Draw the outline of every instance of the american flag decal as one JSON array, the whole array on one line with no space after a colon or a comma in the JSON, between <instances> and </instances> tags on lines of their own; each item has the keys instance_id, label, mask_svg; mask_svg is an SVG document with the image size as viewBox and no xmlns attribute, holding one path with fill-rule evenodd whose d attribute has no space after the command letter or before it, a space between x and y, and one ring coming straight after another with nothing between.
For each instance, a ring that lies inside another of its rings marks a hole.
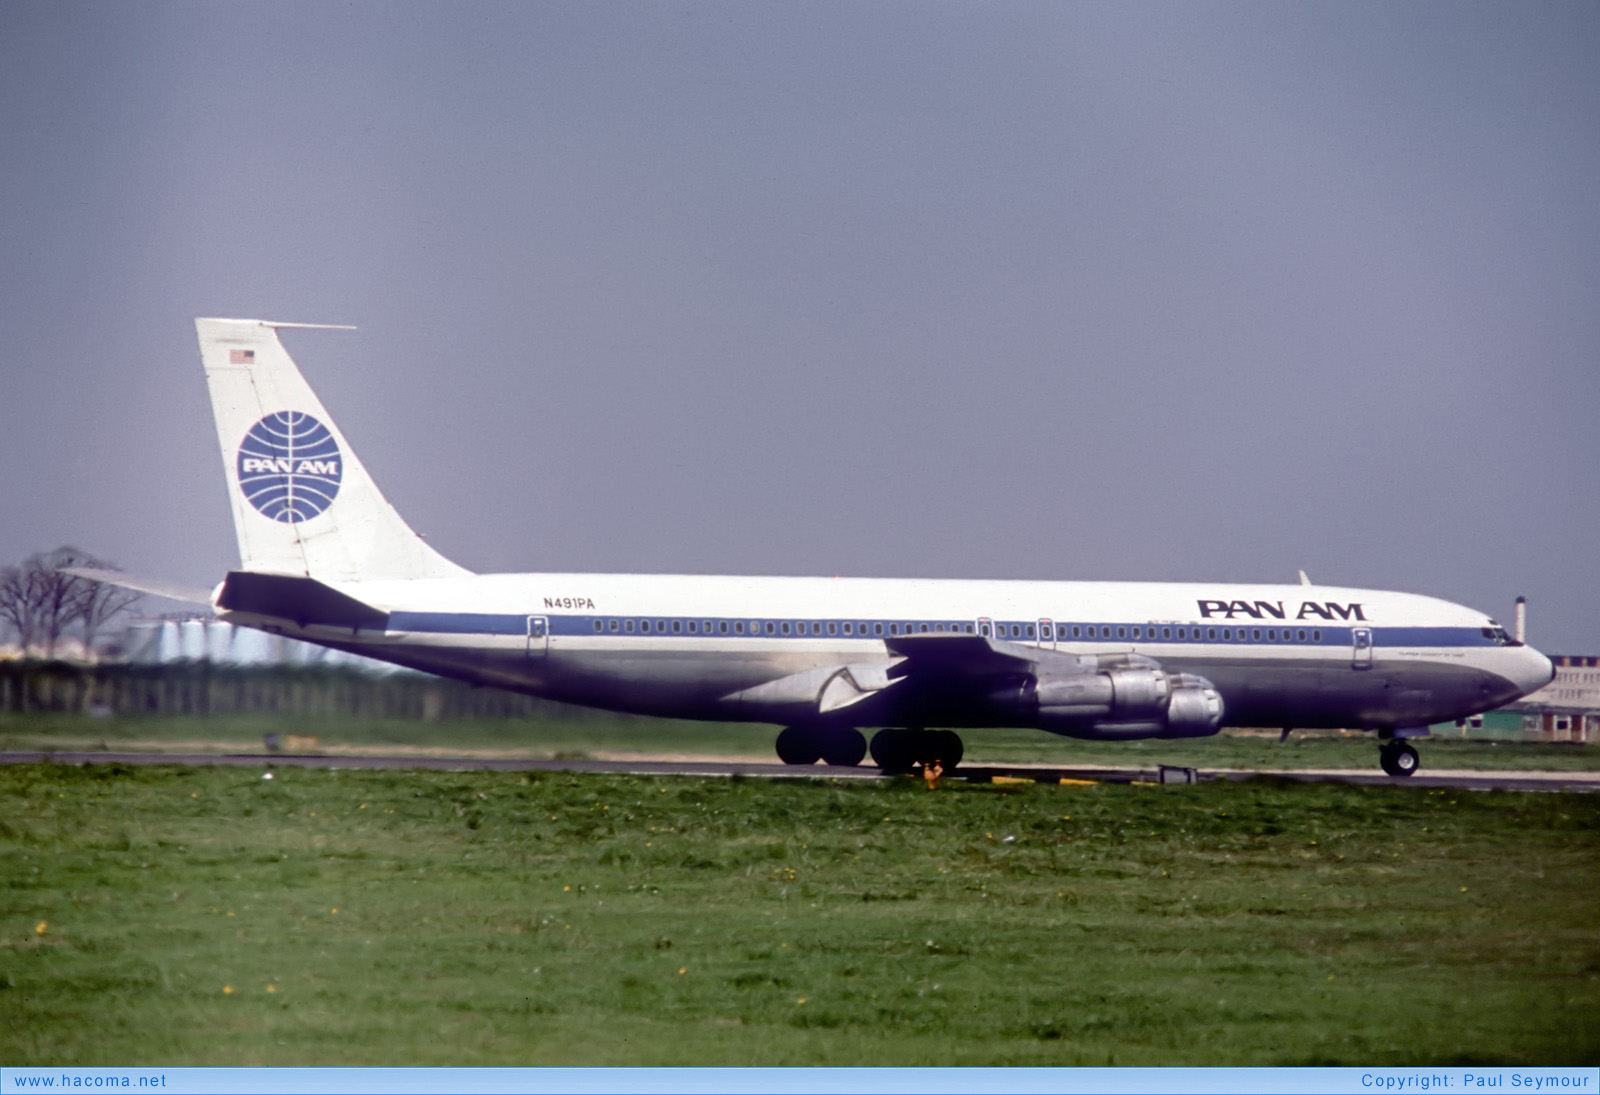
<instances>
[{"instance_id":1,"label":"american flag decal","mask_svg":"<svg viewBox=\"0 0 1600 1095\"><path fill-rule=\"evenodd\" d=\"M234 349L230 350L229 361L231 365L243 365L252 364L254 360L254 350L244 350Z\"/></svg>"}]
</instances>

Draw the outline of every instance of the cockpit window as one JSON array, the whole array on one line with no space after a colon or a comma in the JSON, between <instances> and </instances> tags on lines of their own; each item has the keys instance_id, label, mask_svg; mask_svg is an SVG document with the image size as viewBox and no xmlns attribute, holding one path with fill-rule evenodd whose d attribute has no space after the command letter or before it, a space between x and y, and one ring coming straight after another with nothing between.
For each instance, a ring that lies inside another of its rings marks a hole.
<instances>
[{"instance_id":1,"label":"cockpit window","mask_svg":"<svg viewBox=\"0 0 1600 1095\"><path fill-rule=\"evenodd\" d=\"M1515 645L1514 641L1505 629L1499 626L1481 628L1481 632L1484 638L1498 645Z\"/></svg>"}]
</instances>

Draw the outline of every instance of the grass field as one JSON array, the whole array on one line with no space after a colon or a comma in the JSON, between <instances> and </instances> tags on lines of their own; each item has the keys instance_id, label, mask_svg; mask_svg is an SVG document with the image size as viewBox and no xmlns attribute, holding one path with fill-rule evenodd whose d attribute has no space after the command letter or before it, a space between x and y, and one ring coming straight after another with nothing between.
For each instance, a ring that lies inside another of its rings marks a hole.
<instances>
[{"instance_id":1,"label":"grass field","mask_svg":"<svg viewBox=\"0 0 1600 1095\"><path fill-rule=\"evenodd\" d=\"M177 769L40 766L0 768L0 1060L16 1065L209 1064L1594 1064L1600 1061L1600 797L1252 783L1157 787L950 784L931 794L909 779L881 783L299 770Z\"/></svg>"},{"instance_id":2,"label":"grass field","mask_svg":"<svg viewBox=\"0 0 1600 1095\"><path fill-rule=\"evenodd\" d=\"M0 750L163 750L260 751L266 733L315 739L315 750L340 753L389 752L599 758L650 755L694 755L772 761L776 727L601 716L575 721L492 719L429 721L398 719L323 717L291 719L279 716L97 718L53 715L0 715ZM1377 746L1373 736L1332 731L1301 731L1282 744L1272 733L1227 731L1213 738L1167 741L1085 742L1030 730L964 730L969 764L1156 765L1273 770L1297 768L1377 769ZM1420 741L1424 770L1453 768L1576 771L1600 771L1600 746L1449 740Z\"/></svg>"}]
</instances>

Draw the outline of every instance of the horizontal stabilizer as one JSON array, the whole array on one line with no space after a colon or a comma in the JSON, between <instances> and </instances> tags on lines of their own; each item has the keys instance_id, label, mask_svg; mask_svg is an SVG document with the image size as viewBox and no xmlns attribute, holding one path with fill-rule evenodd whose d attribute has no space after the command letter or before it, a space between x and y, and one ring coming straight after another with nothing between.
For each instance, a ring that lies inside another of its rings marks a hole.
<instances>
[{"instance_id":1,"label":"horizontal stabilizer","mask_svg":"<svg viewBox=\"0 0 1600 1095\"><path fill-rule=\"evenodd\" d=\"M388 613L347 595L315 579L296 576L240 571L228 573L216 603L222 610L291 620L303 627L312 624L363 630L383 630L387 627Z\"/></svg>"},{"instance_id":2,"label":"horizontal stabilizer","mask_svg":"<svg viewBox=\"0 0 1600 1095\"><path fill-rule=\"evenodd\" d=\"M60 572L91 581L100 582L176 601L205 605L209 605L211 601L211 592L205 589L159 579L137 577L118 571L87 567L61 567Z\"/></svg>"}]
</instances>

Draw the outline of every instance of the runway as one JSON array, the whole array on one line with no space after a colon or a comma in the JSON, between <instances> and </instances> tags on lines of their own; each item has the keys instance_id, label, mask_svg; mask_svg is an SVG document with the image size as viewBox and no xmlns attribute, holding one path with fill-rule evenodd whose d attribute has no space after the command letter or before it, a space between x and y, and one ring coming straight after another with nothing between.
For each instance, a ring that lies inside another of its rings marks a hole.
<instances>
[{"instance_id":1,"label":"runway","mask_svg":"<svg viewBox=\"0 0 1600 1095\"><path fill-rule=\"evenodd\" d=\"M294 768L461 771L555 771L662 776L734 777L776 779L880 780L894 778L873 767L802 766L718 759L542 759L465 756L367 755L276 753L201 753L0 751L0 764L124 765L288 769ZM1082 767L1027 765L962 765L944 778L979 783L1063 783L1166 784L1274 779L1294 782L1483 791L1600 792L1600 772L1425 770L1409 777L1390 777L1376 770L1348 769L1262 770L1123 767L1102 766Z\"/></svg>"}]
</instances>

